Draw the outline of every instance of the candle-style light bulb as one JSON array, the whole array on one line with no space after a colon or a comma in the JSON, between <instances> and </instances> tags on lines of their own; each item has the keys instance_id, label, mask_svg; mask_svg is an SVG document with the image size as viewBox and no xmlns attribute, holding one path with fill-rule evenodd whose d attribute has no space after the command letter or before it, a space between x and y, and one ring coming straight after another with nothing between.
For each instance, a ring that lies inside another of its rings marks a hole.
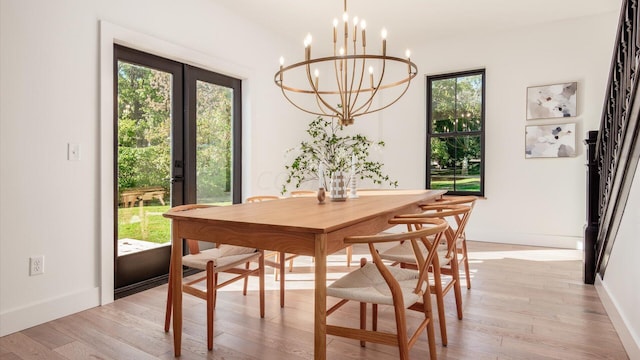
<instances>
[{"instance_id":1,"label":"candle-style light bulb","mask_svg":"<svg viewBox=\"0 0 640 360\"><path fill-rule=\"evenodd\" d=\"M284 57L281 56L279 59L279 63L281 67L284 65Z\"/></svg>"},{"instance_id":2,"label":"candle-style light bulb","mask_svg":"<svg viewBox=\"0 0 640 360\"><path fill-rule=\"evenodd\" d=\"M405 54L407 58L407 60L410 60L411 52L409 49L407 49ZM408 71L410 75L411 72L411 65L409 62L408 67Z\"/></svg>"},{"instance_id":3,"label":"candle-style light bulb","mask_svg":"<svg viewBox=\"0 0 640 360\"><path fill-rule=\"evenodd\" d=\"M342 57L345 53L344 47L342 47L339 49L339 53Z\"/></svg>"},{"instance_id":4,"label":"candle-style light bulb","mask_svg":"<svg viewBox=\"0 0 640 360\"><path fill-rule=\"evenodd\" d=\"M338 19L336 18L334 18L333 23L333 39L334 45L337 41L337 33Z\"/></svg>"},{"instance_id":5,"label":"candle-style light bulb","mask_svg":"<svg viewBox=\"0 0 640 360\"><path fill-rule=\"evenodd\" d=\"M310 33L308 33L304 40L305 52L305 60L309 60L310 59L310 55L311 47L312 37Z\"/></svg>"},{"instance_id":6,"label":"candle-style light bulb","mask_svg":"<svg viewBox=\"0 0 640 360\"><path fill-rule=\"evenodd\" d=\"M359 22L359 18L357 16L353 18L353 31L354 29L353 36L353 42L355 43L357 40L357 30Z\"/></svg>"},{"instance_id":7,"label":"candle-style light bulb","mask_svg":"<svg viewBox=\"0 0 640 360\"><path fill-rule=\"evenodd\" d=\"M360 21L360 26L362 30L362 44L363 48L366 47L366 22L364 19Z\"/></svg>"},{"instance_id":8,"label":"candle-style light bulb","mask_svg":"<svg viewBox=\"0 0 640 360\"><path fill-rule=\"evenodd\" d=\"M373 90L374 87L373 82L373 75L374 71L373 66L370 66L369 69L370 86Z\"/></svg>"},{"instance_id":9,"label":"candle-style light bulb","mask_svg":"<svg viewBox=\"0 0 640 360\"><path fill-rule=\"evenodd\" d=\"M386 54L386 44L387 32L386 28L383 28L381 32L382 42L382 51L384 57Z\"/></svg>"},{"instance_id":10,"label":"candle-style light bulb","mask_svg":"<svg viewBox=\"0 0 640 360\"><path fill-rule=\"evenodd\" d=\"M345 44L348 37L348 18L349 20L348 14L346 11L343 15L344 28L344 32Z\"/></svg>"},{"instance_id":11,"label":"candle-style light bulb","mask_svg":"<svg viewBox=\"0 0 640 360\"><path fill-rule=\"evenodd\" d=\"M317 69L316 68L314 72L315 78L315 86L316 90L318 89L319 79L319 70Z\"/></svg>"}]
</instances>

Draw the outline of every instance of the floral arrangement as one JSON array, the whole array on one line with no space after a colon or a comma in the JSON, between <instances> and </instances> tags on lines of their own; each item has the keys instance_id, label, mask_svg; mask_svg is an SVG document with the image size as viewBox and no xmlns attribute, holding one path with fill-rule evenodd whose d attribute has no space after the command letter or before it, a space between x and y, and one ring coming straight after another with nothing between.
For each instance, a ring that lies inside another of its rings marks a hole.
<instances>
[{"instance_id":1,"label":"floral arrangement","mask_svg":"<svg viewBox=\"0 0 640 360\"><path fill-rule=\"evenodd\" d=\"M355 172L360 179L370 179L375 184L387 184L394 187L398 186L397 181L390 180L390 177L382 172L383 163L369 160L371 146L384 147L385 143L381 141L374 142L362 135L348 135L342 134L343 128L336 120L325 120L321 116L310 122L307 132L311 139L303 142L297 147L287 151L294 152L295 156L291 164L285 166L287 177L280 193L285 194L289 186L294 185L297 189L306 181L318 181L321 176L321 184L327 184L326 178L331 178L334 172L343 171L348 173Z\"/></svg>"}]
</instances>

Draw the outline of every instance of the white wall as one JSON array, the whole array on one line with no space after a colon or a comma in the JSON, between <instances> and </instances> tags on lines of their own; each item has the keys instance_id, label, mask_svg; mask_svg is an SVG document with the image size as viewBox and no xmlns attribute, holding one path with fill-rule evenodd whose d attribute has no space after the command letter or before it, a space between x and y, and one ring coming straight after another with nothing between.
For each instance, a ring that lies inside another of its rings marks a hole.
<instances>
[{"instance_id":1,"label":"white wall","mask_svg":"<svg viewBox=\"0 0 640 360\"><path fill-rule=\"evenodd\" d=\"M113 239L105 231L111 222L108 203L101 204L102 189L108 189L112 181L109 164L102 166L99 161L111 158L110 149L110 116L105 116L105 101L111 101L110 74L105 76L102 69L111 67L110 44L100 44L106 38L175 59L188 62L243 79L244 94L244 160L245 194L262 187L258 182L260 175L283 167L283 150L294 145L297 128L289 119L298 115L274 88L273 79L281 53L286 56L289 45L229 13L209 0L172 1L168 0L141 1L111 0L94 1L74 0L40 1L2 0L0 4L0 161L0 336L108 301L113 298ZM28 258L34 255L45 255L45 275L28 277ZM68 142L81 144L81 162L66 161ZM274 147L274 137L279 141L273 152L263 150ZM108 25L100 28L100 20ZM100 284L107 284L101 293Z\"/></svg>"},{"instance_id":2,"label":"white wall","mask_svg":"<svg viewBox=\"0 0 640 360\"><path fill-rule=\"evenodd\" d=\"M468 233L471 239L477 240L575 248L581 246L585 219L585 155L583 141L588 130L598 129L609 70L618 16L617 12L604 15L511 30L503 33L484 34L480 31L462 38L446 38L411 50L422 77L399 103L383 113L382 135L388 146L384 154L386 167L390 173L397 174L402 187L420 187L425 185L425 145L426 117L425 101L426 75L486 68L486 149L485 200L479 201L468 226ZM526 121L526 87L549 84L578 81L578 117L565 119ZM544 159L524 159L525 126L566 122L577 123L576 143L578 156L572 158Z\"/></svg>"},{"instance_id":3,"label":"white wall","mask_svg":"<svg viewBox=\"0 0 640 360\"><path fill-rule=\"evenodd\" d=\"M165 56L189 62L244 79L244 195L277 193L283 175L284 151L298 143L310 117L289 106L272 83L279 55L295 59L300 45L284 42L238 18L208 0L94 0L2 0L0 8L0 336L111 300L110 269L112 243L107 230L111 220L100 201L113 178L102 161L108 160L108 123L109 76L105 77L104 62L110 59L103 43L108 37ZM386 141L388 145L378 156L403 188L424 187L425 132L424 75L484 67L487 71L487 116L486 199L479 204L468 233L475 239L566 246L574 246L579 239L584 221L584 152L574 159L524 160L525 90L527 86L578 80L579 90L578 142L587 130L598 128L617 15L611 14L485 36L471 34L467 37L416 46L411 50L421 72L407 95L397 105L365 121L358 122L352 129ZM28 257L45 254L45 275L28 277ZM65 160L68 142L80 143L82 161L73 162ZM100 20L109 25L100 30Z\"/></svg>"},{"instance_id":4,"label":"white wall","mask_svg":"<svg viewBox=\"0 0 640 360\"><path fill-rule=\"evenodd\" d=\"M629 199L625 208L622 220L608 264L604 278L597 277L596 287L608 313L623 343L630 359L640 359L640 311L637 310L640 303L640 267L637 262L637 256L640 252L640 243L637 238L640 233L640 167L637 167Z\"/></svg>"}]
</instances>

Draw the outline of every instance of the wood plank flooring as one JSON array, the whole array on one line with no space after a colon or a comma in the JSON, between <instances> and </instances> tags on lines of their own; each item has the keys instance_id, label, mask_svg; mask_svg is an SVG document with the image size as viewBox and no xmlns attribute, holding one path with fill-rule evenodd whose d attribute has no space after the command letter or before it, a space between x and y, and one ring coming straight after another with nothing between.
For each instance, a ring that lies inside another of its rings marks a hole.
<instances>
[{"instance_id":1,"label":"wood plank flooring","mask_svg":"<svg viewBox=\"0 0 640 360\"><path fill-rule=\"evenodd\" d=\"M441 346L439 331L436 335L439 359L629 359L593 287L582 283L581 251L469 242L472 290L463 287L464 320L457 320L452 292L446 298L449 343L447 347ZM284 360L311 359L313 354L313 263L310 258L297 257L293 273L287 273L285 309L279 307L278 283L274 281L272 272L267 276L266 317L260 320L257 291L251 292L245 297L233 286L219 292L215 323L214 351L207 351L206 338L205 303L185 294L184 306L183 359L265 359ZM163 329L166 289L164 285L117 301L0 338L0 360L31 359L173 359L172 332L165 333ZM371 344L362 349L358 342L329 336L327 344L328 359L397 359L397 351L393 347ZM329 318L329 323L358 325L358 304L348 304ZM329 282L347 271L343 254L329 256ZM411 350L411 359L428 358L428 348L425 334ZM379 329L391 329L394 325L392 312L382 306L380 313ZM354 260L367 254L366 248L355 247ZM258 286L256 280L249 284L253 290ZM409 315L417 321L419 313ZM418 322L409 320L410 327Z\"/></svg>"}]
</instances>

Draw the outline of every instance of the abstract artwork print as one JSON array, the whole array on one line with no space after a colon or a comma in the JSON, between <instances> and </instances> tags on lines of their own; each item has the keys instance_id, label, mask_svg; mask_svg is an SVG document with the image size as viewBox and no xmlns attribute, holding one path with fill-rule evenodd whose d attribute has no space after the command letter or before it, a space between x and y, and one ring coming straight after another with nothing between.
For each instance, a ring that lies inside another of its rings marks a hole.
<instances>
[{"instance_id":1,"label":"abstract artwork print","mask_svg":"<svg viewBox=\"0 0 640 360\"><path fill-rule=\"evenodd\" d=\"M575 156L575 148L576 144L575 131L575 123L568 124L548 125L538 125L526 126L525 153L525 158L544 158L571 157Z\"/></svg>"},{"instance_id":2,"label":"abstract artwork print","mask_svg":"<svg viewBox=\"0 0 640 360\"><path fill-rule=\"evenodd\" d=\"M576 116L576 102L577 82L566 83L550 85L531 87L527 88L527 120L548 118L569 117Z\"/></svg>"}]
</instances>

